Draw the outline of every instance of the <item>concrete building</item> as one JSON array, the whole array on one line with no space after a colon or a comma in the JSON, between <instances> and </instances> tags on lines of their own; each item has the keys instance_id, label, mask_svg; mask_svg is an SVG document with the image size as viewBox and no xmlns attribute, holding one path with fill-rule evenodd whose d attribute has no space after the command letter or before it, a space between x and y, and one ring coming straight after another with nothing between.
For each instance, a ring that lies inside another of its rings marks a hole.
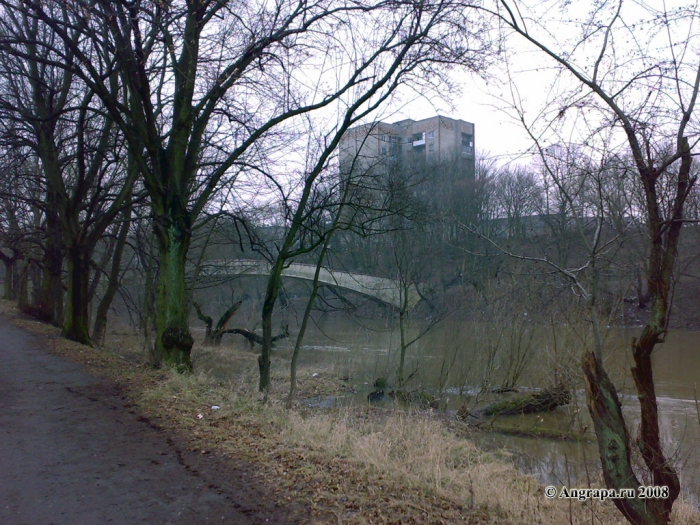
<instances>
[{"instance_id":1,"label":"concrete building","mask_svg":"<svg viewBox=\"0 0 700 525\"><path fill-rule=\"evenodd\" d=\"M473 123L438 115L424 120L405 119L391 124L379 122L357 126L348 130L341 141L340 148L340 163L341 171L346 172L361 170L382 170L394 167L417 168L443 163L454 162L466 178L474 179L475 167L475 132Z\"/></svg>"}]
</instances>

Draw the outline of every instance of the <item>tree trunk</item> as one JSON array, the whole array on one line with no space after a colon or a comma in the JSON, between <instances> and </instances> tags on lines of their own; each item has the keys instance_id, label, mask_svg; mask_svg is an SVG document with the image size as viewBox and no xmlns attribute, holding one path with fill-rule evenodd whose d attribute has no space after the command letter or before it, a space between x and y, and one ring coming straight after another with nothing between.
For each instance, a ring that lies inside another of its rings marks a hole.
<instances>
[{"instance_id":1,"label":"tree trunk","mask_svg":"<svg viewBox=\"0 0 700 525\"><path fill-rule=\"evenodd\" d=\"M270 296L270 285L268 285L268 292L263 307L262 319L263 339L261 347L261 354L258 358L259 372L259 391L265 393L269 390L271 382L270 376L272 337L272 316L276 299L277 292L274 292L274 298Z\"/></svg>"},{"instance_id":2,"label":"tree trunk","mask_svg":"<svg viewBox=\"0 0 700 525\"><path fill-rule=\"evenodd\" d=\"M633 353L635 365L632 369L633 376L641 409L641 419L640 438L638 444L641 453L647 467L652 474L654 485L659 486L668 486L670 495L666 498L647 500L647 510L657 518L657 523L670 523L672 507L680 492L680 483L674 468L665 457L660 438L658 411L652 367L651 356L655 343L649 343L643 336L633 346Z\"/></svg>"},{"instance_id":3,"label":"tree trunk","mask_svg":"<svg viewBox=\"0 0 700 525\"><path fill-rule=\"evenodd\" d=\"M63 321L63 294L62 275L64 252L64 231L61 219L60 212L65 209L65 193L59 156L54 138L54 127L50 121L46 121L39 127L38 136L39 153L46 189L44 208L45 212L45 231L42 276L41 285L35 306L37 314L42 320L60 326Z\"/></svg>"},{"instance_id":4,"label":"tree trunk","mask_svg":"<svg viewBox=\"0 0 700 525\"><path fill-rule=\"evenodd\" d=\"M195 308L196 313L198 318L205 323L205 337L203 343L205 346L212 345L213 341L212 332L213 334L213 319L203 313L199 304L193 301L192 303Z\"/></svg>"},{"instance_id":5,"label":"tree trunk","mask_svg":"<svg viewBox=\"0 0 700 525\"><path fill-rule=\"evenodd\" d=\"M290 408L294 397L297 385L296 379L297 375L297 364L298 358L305 335L306 330L316 298L318 294L320 273L331 240L333 236L333 230L327 236L317 262L313 280L311 293L307 303L297 337L291 361L290 370L290 389L286 403L287 408ZM333 225L337 225L338 218Z\"/></svg>"},{"instance_id":6,"label":"tree trunk","mask_svg":"<svg viewBox=\"0 0 700 525\"><path fill-rule=\"evenodd\" d=\"M22 279L25 278L26 280L26 268L24 263L25 259L23 256L18 258L13 266L12 286L11 295L13 301L19 302L19 296L22 285Z\"/></svg>"},{"instance_id":7,"label":"tree trunk","mask_svg":"<svg viewBox=\"0 0 700 525\"><path fill-rule=\"evenodd\" d=\"M629 434L622 413L621 405L615 388L604 369L596 359L594 353L589 351L585 353L582 363L589 410L594 424L605 481L608 488L633 490L635 495L640 482L633 472L630 454ZM657 518L646 506L652 506L656 500L641 500L634 497L613 500L618 509L633 524L646 525L668 523Z\"/></svg>"},{"instance_id":8,"label":"tree trunk","mask_svg":"<svg viewBox=\"0 0 700 525\"><path fill-rule=\"evenodd\" d=\"M89 334L89 297L89 285L90 264L92 248L77 244L69 247L67 256L68 278L68 289L65 316L62 332L62 336L70 340L86 345L92 346Z\"/></svg>"},{"instance_id":9,"label":"tree trunk","mask_svg":"<svg viewBox=\"0 0 700 525\"><path fill-rule=\"evenodd\" d=\"M213 333L212 342L214 346L220 346L223 335L226 333L226 328L229 322L235 314L240 307L243 301L237 301L221 316L215 328Z\"/></svg>"},{"instance_id":10,"label":"tree trunk","mask_svg":"<svg viewBox=\"0 0 700 525\"><path fill-rule=\"evenodd\" d=\"M263 339L261 347L261 354L258 359L260 376L259 385L259 391L267 393L270 387L270 375L272 340L272 317L280 286L281 275L285 260L281 255L273 266L267 284L265 300L263 305L262 316Z\"/></svg>"},{"instance_id":11,"label":"tree trunk","mask_svg":"<svg viewBox=\"0 0 700 525\"><path fill-rule=\"evenodd\" d=\"M191 351L194 342L189 330L186 284L186 258L191 238L189 226L173 221L166 227L159 226L156 221L155 228L158 245L159 266L157 300L156 328L157 332L153 364L157 366L163 363L174 366L181 372L188 372L192 370Z\"/></svg>"},{"instance_id":12,"label":"tree trunk","mask_svg":"<svg viewBox=\"0 0 700 525\"><path fill-rule=\"evenodd\" d=\"M106 245L106 250L101 254L99 262L95 261L92 261L92 265L95 269L94 276L90 282L88 293L89 302L92 303L93 299L97 296L97 292L103 277L103 273L107 272L106 268L107 268L109 261L114 261L114 255L115 247L117 243L117 239L111 237L111 233L118 233L119 228L116 228L115 232L110 232L110 237Z\"/></svg>"},{"instance_id":13,"label":"tree trunk","mask_svg":"<svg viewBox=\"0 0 700 525\"><path fill-rule=\"evenodd\" d=\"M10 258L11 257L0 256L2 259L5 266L5 276L3 296L4 300L15 300L14 291L14 275L16 263L16 259L14 257Z\"/></svg>"},{"instance_id":14,"label":"tree trunk","mask_svg":"<svg viewBox=\"0 0 700 525\"><path fill-rule=\"evenodd\" d=\"M26 255L19 272L17 286L17 298L18 308L21 310L28 306L29 302L29 273L31 261Z\"/></svg>"},{"instance_id":15,"label":"tree trunk","mask_svg":"<svg viewBox=\"0 0 700 525\"><path fill-rule=\"evenodd\" d=\"M119 231L111 266L107 287L101 300L97 308L93 327L92 340L98 344L103 344L107 322L107 314L118 289L120 283L121 261L131 222L131 207L129 206L123 213L122 223Z\"/></svg>"},{"instance_id":16,"label":"tree trunk","mask_svg":"<svg viewBox=\"0 0 700 525\"><path fill-rule=\"evenodd\" d=\"M317 270L310 298L307 303L295 344L290 366L290 388L286 403L287 408L290 408L295 395L297 384L297 365L298 359L308 323L318 292L318 268Z\"/></svg>"},{"instance_id":17,"label":"tree trunk","mask_svg":"<svg viewBox=\"0 0 700 525\"><path fill-rule=\"evenodd\" d=\"M137 227L135 233L136 255L140 265L144 271L143 296L141 305L142 309L140 315L140 327L143 331L144 343L144 347L148 352L150 362L154 365L158 365L159 361L156 355L155 343L151 339L151 333L155 332L156 296L155 292L156 286L155 278L157 274L157 256L153 257L155 235L153 231L149 232L146 239L141 227Z\"/></svg>"},{"instance_id":18,"label":"tree trunk","mask_svg":"<svg viewBox=\"0 0 700 525\"><path fill-rule=\"evenodd\" d=\"M219 319L214 329L213 326L213 319L203 313L199 304L193 301L192 303L195 308L196 312L198 318L205 323L206 329L204 343L205 345L220 346L224 334L231 333L239 333L246 336L250 341L250 334L253 333L243 329L237 329L227 330L227 325L240 307L243 301L238 301L231 306Z\"/></svg>"},{"instance_id":19,"label":"tree trunk","mask_svg":"<svg viewBox=\"0 0 700 525\"><path fill-rule=\"evenodd\" d=\"M538 392L529 394L520 395L513 398L497 402L468 413L471 417L478 418L486 416L500 416L528 414L548 412L553 410L560 406L569 404L571 400L571 391L560 385L555 386L555 387Z\"/></svg>"},{"instance_id":20,"label":"tree trunk","mask_svg":"<svg viewBox=\"0 0 700 525\"><path fill-rule=\"evenodd\" d=\"M397 385L400 390L404 387L404 378L405 358L407 349L405 339L405 332L406 328L405 323L406 310L405 305L405 292L402 295L402 303L399 315L400 350L398 373L397 374Z\"/></svg>"},{"instance_id":21,"label":"tree trunk","mask_svg":"<svg viewBox=\"0 0 700 525\"><path fill-rule=\"evenodd\" d=\"M638 162L638 170L644 187L647 210L649 236L651 240L647 272L648 294L651 305L649 318L639 339L634 339L632 346L635 366L631 369L640 406L641 418L640 436L637 445L655 486L667 486L668 492L664 498L639 500L632 498L614 500L615 504L631 523L642 525L666 525L670 523L672 507L680 492L680 484L674 468L665 455L661 444L657 401L655 391L651 355L656 345L663 342L667 330L670 313L669 296L673 283L672 279L683 222L683 206L692 185L690 174L692 165L692 158L688 141L685 137L679 138L678 151L681 155L670 221L663 218L657 195L657 182L660 174L652 167L645 166L633 130L627 130ZM636 489L639 483L632 470L628 432L623 419L618 396L599 359L588 351L584 356L583 365L589 410L595 427L605 480L608 487Z\"/></svg>"},{"instance_id":22,"label":"tree trunk","mask_svg":"<svg viewBox=\"0 0 700 525\"><path fill-rule=\"evenodd\" d=\"M38 318L43 321L51 323L58 326L61 322L63 317L63 299L62 276L63 257L62 236L59 224L53 224L54 220L47 220L47 237L45 242L41 283L37 294L35 306Z\"/></svg>"}]
</instances>

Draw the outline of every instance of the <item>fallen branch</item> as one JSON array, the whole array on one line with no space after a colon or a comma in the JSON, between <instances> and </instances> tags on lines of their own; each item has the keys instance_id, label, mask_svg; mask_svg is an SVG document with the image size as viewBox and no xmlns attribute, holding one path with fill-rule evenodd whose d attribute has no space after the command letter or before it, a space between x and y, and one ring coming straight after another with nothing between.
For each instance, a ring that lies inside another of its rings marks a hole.
<instances>
[{"instance_id":1,"label":"fallen branch","mask_svg":"<svg viewBox=\"0 0 700 525\"><path fill-rule=\"evenodd\" d=\"M462 417L482 418L486 416L518 415L525 414L547 412L555 409L559 406L568 404L571 400L571 392L563 387L559 386L552 389L548 389L534 393L520 395L513 398L491 404L471 412L467 411L460 411Z\"/></svg>"},{"instance_id":2,"label":"fallen branch","mask_svg":"<svg viewBox=\"0 0 700 525\"><path fill-rule=\"evenodd\" d=\"M255 343L262 345L263 341L262 337L254 332L244 328L236 328L232 329L223 330L222 334L236 334L241 335L248 340L252 349ZM283 332L277 335L272 337L271 342L273 343L284 338L289 337L290 333L288 325L283 327Z\"/></svg>"},{"instance_id":3,"label":"fallen branch","mask_svg":"<svg viewBox=\"0 0 700 525\"><path fill-rule=\"evenodd\" d=\"M220 318L215 328L212 328L213 322L212 317L204 315L199 304L195 302L193 302L198 318L205 323L206 329L204 344L206 345L210 344L214 346L219 346L223 335L228 332L225 328L228 323L235 314L241 305L243 301L238 301L231 306Z\"/></svg>"}]
</instances>

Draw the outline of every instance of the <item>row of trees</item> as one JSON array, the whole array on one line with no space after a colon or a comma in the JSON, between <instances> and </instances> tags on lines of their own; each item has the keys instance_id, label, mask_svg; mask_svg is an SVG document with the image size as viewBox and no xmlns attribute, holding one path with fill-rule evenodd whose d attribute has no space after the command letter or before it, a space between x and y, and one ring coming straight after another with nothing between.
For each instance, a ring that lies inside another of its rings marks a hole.
<instances>
[{"instance_id":1,"label":"row of trees","mask_svg":"<svg viewBox=\"0 0 700 525\"><path fill-rule=\"evenodd\" d=\"M379 108L403 83L440 83L438 62L465 63L476 69L484 64L463 41L487 50L478 22L467 22L456 4L302 1L235 3L215 1L149 2L2 2L2 104L3 148L19 161L8 161L6 264L10 275L23 272L12 269L21 259L41 270L41 283L34 298L34 311L47 321L62 324L64 337L90 344L87 324L94 253L117 218L136 201L146 203L157 250L156 335L152 358L189 370L192 341L188 325L187 257L194 230L223 189L230 191L224 210L235 213L243 206L235 200L238 181L257 179L259 186L270 185L281 193L289 234L279 248L263 314L264 340L271 338L269 322L279 286L279 271L286 260L310 249L299 236L316 211L328 205L313 202L324 174L334 171L333 154L344 131ZM269 368L269 345L264 345L261 373ZM292 159L293 148L303 147L307 154ZM61 279L65 260L68 281ZM323 240L321 236L311 241L311 248Z\"/></svg>"},{"instance_id":2,"label":"row of trees","mask_svg":"<svg viewBox=\"0 0 700 525\"><path fill-rule=\"evenodd\" d=\"M475 179L467 177L460 162L449 161L431 165L427 172L402 173L403 188L393 188L394 193L403 192L404 214L382 222L383 232L402 232L410 237L411 256L420 272L411 279L443 293L456 286L471 286L478 289L497 276L504 259L487 256L502 253L497 244L521 255L546 257L560 267L577 267L585 265L589 254L584 240L600 226L600 233L608 248L601 286L613 301L630 300L635 294L638 307L644 308L647 303L646 287L640 278L645 268L646 233L647 223L643 210L644 192L634 174L633 159L625 155L607 154L576 144L558 144L548 147L526 164L498 166L494 159L484 156L477 158ZM396 241L392 235L369 237L340 236L333 245L341 265L352 270L393 278L398 273L394 251ZM697 194L690 194L688 203L692 205L697 199ZM698 218L689 211L686 221Z\"/></svg>"}]
</instances>

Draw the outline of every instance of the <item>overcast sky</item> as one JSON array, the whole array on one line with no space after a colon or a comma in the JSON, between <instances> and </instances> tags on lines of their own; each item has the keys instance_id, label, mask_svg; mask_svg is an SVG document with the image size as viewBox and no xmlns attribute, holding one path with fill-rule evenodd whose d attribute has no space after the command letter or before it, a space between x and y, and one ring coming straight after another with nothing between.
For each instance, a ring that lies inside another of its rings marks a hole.
<instances>
[{"instance_id":1,"label":"overcast sky","mask_svg":"<svg viewBox=\"0 0 700 525\"><path fill-rule=\"evenodd\" d=\"M518 36L511 36L507 41L507 50L488 73L491 79L487 82L475 75L455 72L453 76L462 93L445 94L449 102L414 95L403 99L413 99L395 110L395 114L381 119L391 122L404 118L423 119L439 114L475 123L475 139L477 151L497 158L501 164L509 162L528 163L533 156L526 153L534 145L509 108L513 84L530 121L542 125L546 120L536 118L540 111L560 93L582 86L571 75L558 73L553 60ZM606 87L623 85L636 73L660 60L671 60L670 49L673 42L675 57L687 68L680 71L688 85L693 83L700 44L700 31L681 16L674 18L674 9L697 9L697 2L682 0L646 3L641 0L629 0L622 3L622 9L607 43L607 50L600 64L600 77L613 82ZM533 20L528 21L528 27L533 34L555 50L575 49L574 60L590 76L604 40L604 27L613 17L619 4L615 1L599 3L594 7L586 2L570 3L566 9L554 8L545 0L535 8L541 13L532 13ZM655 122L656 127L671 123L670 129L677 129L678 99L674 83L664 84L669 100L652 93L659 84L638 82L641 87L626 91L627 102L639 100L639 95L646 97L648 87L651 104L656 107L670 109L671 120ZM575 142L584 134L610 116L609 108L597 116L587 110L584 124L593 126L585 131L580 120L574 121L577 110L567 112L562 123L569 119L569 130L559 136L559 140ZM660 23L664 6L670 11L668 30ZM584 23L593 8L601 25ZM619 146L626 144L626 138L620 132L613 137ZM586 33L586 44L580 45L581 33ZM515 84L508 82L507 68ZM610 140L611 134L601 140Z\"/></svg>"},{"instance_id":2,"label":"overcast sky","mask_svg":"<svg viewBox=\"0 0 700 525\"><path fill-rule=\"evenodd\" d=\"M401 112L403 116L417 120L433 116L437 113L453 118L466 120L475 124L475 136L477 152L498 158L499 162L506 163L510 161L525 161L522 154L532 146L532 142L527 135L522 126L504 111L506 105L498 100L505 86L495 82L487 83L481 79L472 75L461 75L458 80L463 94L455 96L452 102L454 109L450 108L448 104L419 98L407 105Z\"/></svg>"}]
</instances>

